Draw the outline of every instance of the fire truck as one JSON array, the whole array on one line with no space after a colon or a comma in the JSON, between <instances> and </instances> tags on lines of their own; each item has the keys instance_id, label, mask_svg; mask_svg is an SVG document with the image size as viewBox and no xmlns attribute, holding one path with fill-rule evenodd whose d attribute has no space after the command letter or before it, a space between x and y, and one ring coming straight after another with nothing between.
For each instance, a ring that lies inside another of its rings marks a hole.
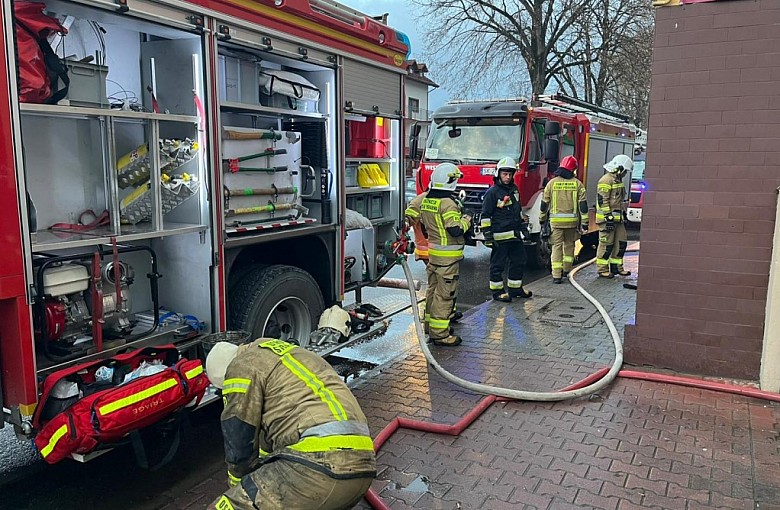
<instances>
[{"instance_id":1,"label":"fire truck","mask_svg":"<svg viewBox=\"0 0 780 510\"><path fill-rule=\"evenodd\" d=\"M204 336L238 330L297 343L325 355L345 345L312 345L309 337L325 307L343 301L345 294L375 282L390 268L382 249L395 238L403 200L401 152L405 62L409 50L408 37L374 18L331 0L49 0L35 7L64 27L42 35L67 71L70 86L58 100L32 101L25 96L25 76L14 44L22 44L19 10L24 1L1 0L0 39L0 237L0 394L5 422L13 424L18 435L35 435L33 420L42 385L51 374L73 366L151 346L174 344L182 354L201 357ZM361 209L362 228L347 228L347 203Z\"/></svg>"},{"instance_id":2,"label":"fire truck","mask_svg":"<svg viewBox=\"0 0 780 510\"><path fill-rule=\"evenodd\" d=\"M466 208L475 212L474 228L466 240L472 245L483 238L478 226L484 194L493 183L493 176L498 160L509 155L519 163L515 178L524 212L528 216L531 238L525 240L530 263L538 267L549 265L550 245L542 234L542 226L539 220L543 187L556 170L560 159L570 154L576 157L579 165L578 178L585 184L590 212L590 230L595 233L595 211L597 182L604 173L603 165L618 153L633 156L636 129L622 114L561 94L537 96L533 102L523 99L468 101L453 101L434 111L424 154L416 173L417 193L428 189L431 172L441 162L456 163L463 174L458 184ZM412 147L416 142L414 137L416 129L411 132ZM630 176L626 176L626 186L630 184Z\"/></svg>"}]
</instances>

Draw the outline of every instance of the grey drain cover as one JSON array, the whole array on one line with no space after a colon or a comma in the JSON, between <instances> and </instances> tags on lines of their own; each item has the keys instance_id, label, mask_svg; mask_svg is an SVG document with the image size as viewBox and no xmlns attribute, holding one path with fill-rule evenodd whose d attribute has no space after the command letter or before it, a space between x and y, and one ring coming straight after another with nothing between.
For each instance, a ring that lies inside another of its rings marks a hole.
<instances>
[{"instance_id":1,"label":"grey drain cover","mask_svg":"<svg viewBox=\"0 0 780 510\"><path fill-rule=\"evenodd\" d=\"M573 302L561 301L554 301L541 309L533 318L540 321L566 323L572 325L577 325L585 327L589 327L593 325L591 320L597 312L592 306L586 305L581 305Z\"/></svg>"}]
</instances>

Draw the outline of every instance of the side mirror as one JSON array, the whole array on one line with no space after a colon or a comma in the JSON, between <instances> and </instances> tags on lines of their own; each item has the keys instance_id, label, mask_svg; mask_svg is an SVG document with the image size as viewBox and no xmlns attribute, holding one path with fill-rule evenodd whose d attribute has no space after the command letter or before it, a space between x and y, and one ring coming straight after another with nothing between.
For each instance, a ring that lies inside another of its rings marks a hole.
<instances>
[{"instance_id":1,"label":"side mirror","mask_svg":"<svg viewBox=\"0 0 780 510\"><path fill-rule=\"evenodd\" d=\"M417 152L419 148L419 135L421 130L421 126L419 123L415 123L412 127L410 135L409 151L409 155L410 159L415 160L417 159Z\"/></svg>"},{"instance_id":2,"label":"side mirror","mask_svg":"<svg viewBox=\"0 0 780 510\"><path fill-rule=\"evenodd\" d=\"M561 126L559 122L551 121L545 121L545 136L558 136L561 130Z\"/></svg>"},{"instance_id":3,"label":"side mirror","mask_svg":"<svg viewBox=\"0 0 780 510\"><path fill-rule=\"evenodd\" d=\"M559 141L556 139L545 139L544 153L545 157L548 163L548 169L553 169L557 166L560 152Z\"/></svg>"}]
</instances>

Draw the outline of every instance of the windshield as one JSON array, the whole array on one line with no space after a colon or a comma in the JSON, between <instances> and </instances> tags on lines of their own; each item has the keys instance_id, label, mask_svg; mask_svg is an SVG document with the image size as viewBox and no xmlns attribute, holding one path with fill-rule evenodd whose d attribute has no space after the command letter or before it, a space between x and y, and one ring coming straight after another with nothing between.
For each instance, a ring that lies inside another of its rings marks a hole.
<instances>
[{"instance_id":1,"label":"windshield","mask_svg":"<svg viewBox=\"0 0 780 510\"><path fill-rule=\"evenodd\" d=\"M645 165L645 161L634 161L632 170L631 175L632 180L636 181L643 180Z\"/></svg>"},{"instance_id":2,"label":"windshield","mask_svg":"<svg viewBox=\"0 0 780 510\"><path fill-rule=\"evenodd\" d=\"M425 153L425 161L449 161L458 164L474 164L497 163L502 157L511 157L519 162L523 128L522 119L501 118L503 119L448 119L432 127Z\"/></svg>"}]
</instances>

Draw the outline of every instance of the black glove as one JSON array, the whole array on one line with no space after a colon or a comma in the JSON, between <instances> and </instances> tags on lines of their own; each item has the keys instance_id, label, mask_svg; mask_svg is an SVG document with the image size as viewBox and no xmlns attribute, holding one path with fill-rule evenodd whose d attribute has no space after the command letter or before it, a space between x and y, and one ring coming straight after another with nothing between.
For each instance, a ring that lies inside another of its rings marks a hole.
<instances>
[{"instance_id":1,"label":"black glove","mask_svg":"<svg viewBox=\"0 0 780 510\"><path fill-rule=\"evenodd\" d=\"M541 236L545 238L550 237L552 232L550 222L546 221L542 223L541 228Z\"/></svg>"},{"instance_id":2,"label":"black glove","mask_svg":"<svg viewBox=\"0 0 780 510\"><path fill-rule=\"evenodd\" d=\"M608 213L605 217L606 223L606 228L605 226L606 231L614 231L615 229L615 224L614 217L612 213Z\"/></svg>"},{"instance_id":3,"label":"black glove","mask_svg":"<svg viewBox=\"0 0 780 510\"><path fill-rule=\"evenodd\" d=\"M483 230L484 239L483 244L488 247L492 248L494 243L494 240L492 232L488 230Z\"/></svg>"}]
</instances>

